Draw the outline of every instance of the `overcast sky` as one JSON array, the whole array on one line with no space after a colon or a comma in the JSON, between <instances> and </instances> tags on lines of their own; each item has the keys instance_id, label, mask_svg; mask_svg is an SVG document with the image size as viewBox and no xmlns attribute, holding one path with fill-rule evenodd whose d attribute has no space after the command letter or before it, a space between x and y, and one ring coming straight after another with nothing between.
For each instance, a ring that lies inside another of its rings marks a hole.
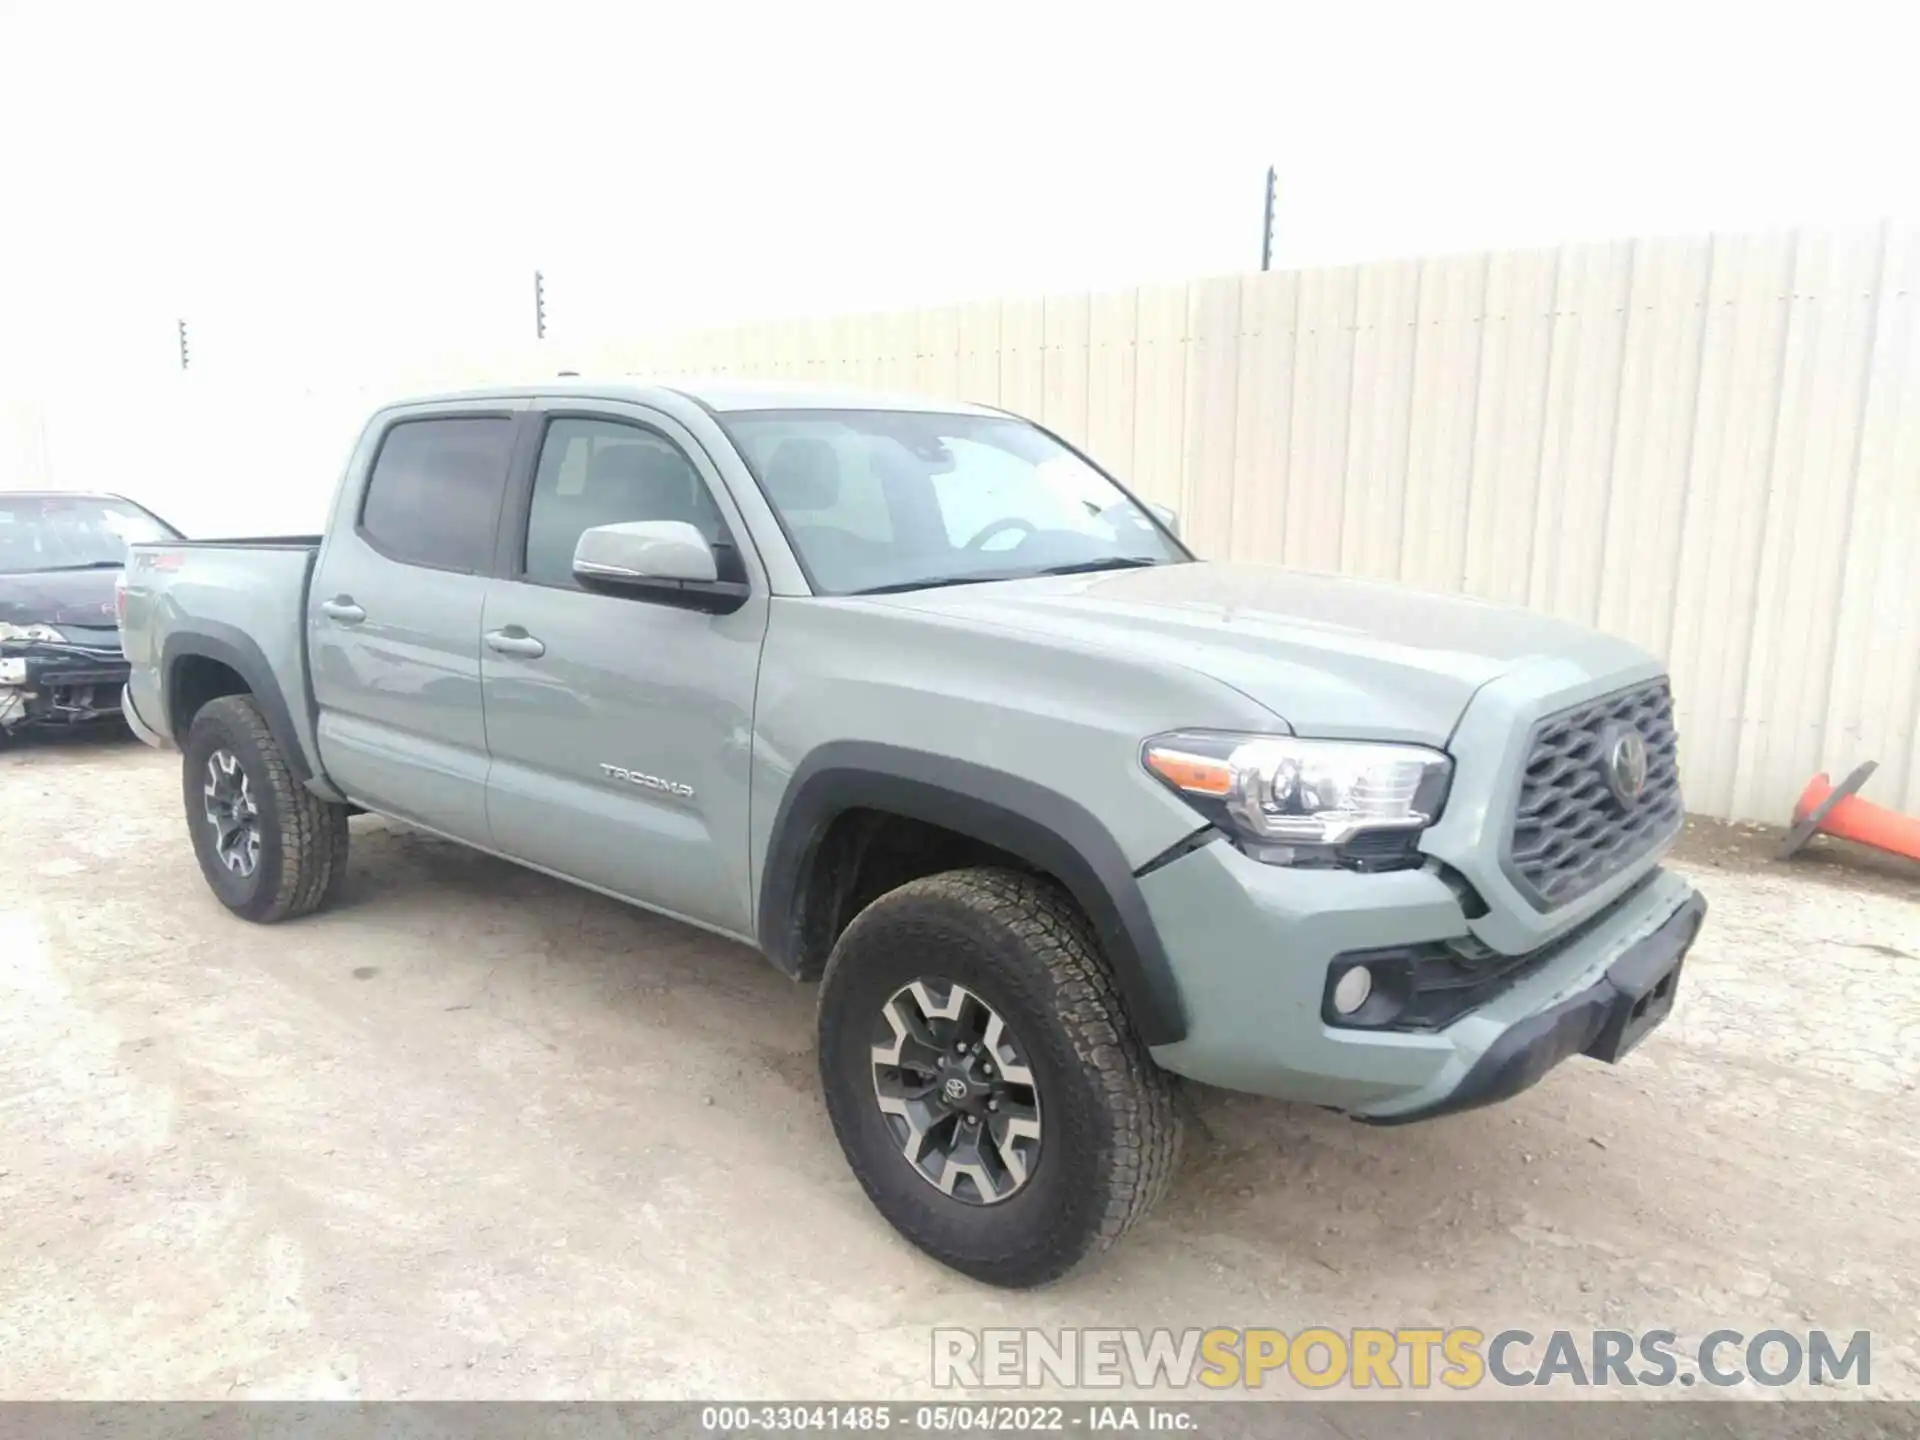
<instances>
[{"instance_id":1,"label":"overcast sky","mask_svg":"<svg viewBox=\"0 0 1920 1440\"><path fill-rule=\"evenodd\" d=\"M190 319L197 368L220 374L349 375L358 355L521 339L531 325L531 270L545 269L555 336L1130 283L1256 267L1263 169L1280 166L1279 262L1288 266L1592 238L1866 220L1920 210L1915 22L1910 6L1275 5L701 4L86 5L0 0L2 379L36 384L77 370L156 375L175 366L174 318Z\"/></svg>"}]
</instances>

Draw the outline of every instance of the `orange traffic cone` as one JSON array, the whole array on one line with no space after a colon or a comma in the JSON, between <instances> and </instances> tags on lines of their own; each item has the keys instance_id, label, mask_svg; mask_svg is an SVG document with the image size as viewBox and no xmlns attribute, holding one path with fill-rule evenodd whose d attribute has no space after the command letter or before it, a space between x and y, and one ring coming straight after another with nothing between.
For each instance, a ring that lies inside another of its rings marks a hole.
<instances>
[{"instance_id":1,"label":"orange traffic cone","mask_svg":"<svg viewBox=\"0 0 1920 1440\"><path fill-rule=\"evenodd\" d=\"M1878 766L1870 760L1855 770L1836 788L1824 772L1809 781L1795 806L1793 827L1778 857L1784 860L1797 851L1816 833L1825 833L1920 861L1920 820L1858 798L1856 793Z\"/></svg>"}]
</instances>

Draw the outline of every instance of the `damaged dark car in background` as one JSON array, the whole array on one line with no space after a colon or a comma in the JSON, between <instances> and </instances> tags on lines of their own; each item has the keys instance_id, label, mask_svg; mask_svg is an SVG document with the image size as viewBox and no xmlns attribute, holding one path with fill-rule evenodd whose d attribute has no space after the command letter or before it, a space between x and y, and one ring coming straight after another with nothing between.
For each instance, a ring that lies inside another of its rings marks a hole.
<instances>
[{"instance_id":1,"label":"damaged dark car in background","mask_svg":"<svg viewBox=\"0 0 1920 1440\"><path fill-rule=\"evenodd\" d=\"M119 721L127 667L121 647L116 609L117 585L130 543L164 542L184 538L172 527L135 503L113 495L39 492L0 492L0 745L27 730L72 727Z\"/></svg>"}]
</instances>

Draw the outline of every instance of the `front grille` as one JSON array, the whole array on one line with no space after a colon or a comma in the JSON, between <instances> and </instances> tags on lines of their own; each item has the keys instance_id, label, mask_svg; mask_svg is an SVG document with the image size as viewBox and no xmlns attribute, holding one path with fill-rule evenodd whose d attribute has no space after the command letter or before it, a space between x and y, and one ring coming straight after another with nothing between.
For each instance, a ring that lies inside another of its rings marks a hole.
<instances>
[{"instance_id":1,"label":"front grille","mask_svg":"<svg viewBox=\"0 0 1920 1440\"><path fill-rule=\"evenodd\" d=\"M51 669L34 676L35 683L46 688L65 689L91 685L109 685L117 687L125 683L129 676L129 667L123 666L86 669Z\"/></svg>"},{"instance_id":2,"label":"front grille","mask_svg":"<svg viewBox=\"0 0 1920 1440\"><path fill-rule=\"evenodd\" d=\"M1671 697L1665 678L1614 693L1542 719L1532 731L1507 855L1511 877L1535 905L1548 911L1580 898L1644 857L1677 832L1683 818ZM1645 788L1636 800L1622 800L1608 777L1615 743L1629 731L1637 733L1646 750Z\"/></svg>"}]
</instances>

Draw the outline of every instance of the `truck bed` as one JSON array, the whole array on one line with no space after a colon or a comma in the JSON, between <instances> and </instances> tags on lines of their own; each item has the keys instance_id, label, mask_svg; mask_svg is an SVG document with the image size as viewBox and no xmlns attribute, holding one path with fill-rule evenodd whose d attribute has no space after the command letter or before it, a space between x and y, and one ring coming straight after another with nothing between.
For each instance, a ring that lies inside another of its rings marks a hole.
<instances>
[{"instance_id":1,"label":"truck bed","mask_svg":"<svg viewBox=\"0 0 1920 1440\"><path fill-rule=\"evenodd\" d=\"M309 758L316 754L309 694L305 626L308 589L321 539L314 535L163 542L131 546L124 576L123 644L130 665L129 696L146 724L173 740L167 692L169 663L181 651L209 656L241 673L263 704L278 700L295 741Z\"/></svg>"}]
</instances>

